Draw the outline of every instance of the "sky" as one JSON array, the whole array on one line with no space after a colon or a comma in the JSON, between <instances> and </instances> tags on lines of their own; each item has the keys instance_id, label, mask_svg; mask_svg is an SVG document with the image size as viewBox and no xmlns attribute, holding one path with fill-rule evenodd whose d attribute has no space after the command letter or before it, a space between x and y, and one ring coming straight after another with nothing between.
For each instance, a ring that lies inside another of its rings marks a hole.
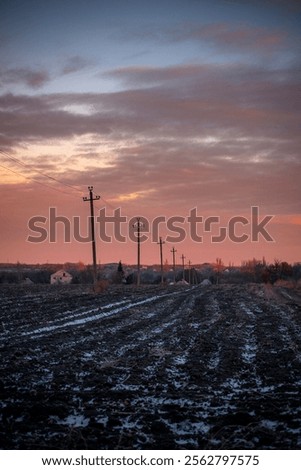
<instances>
[{"instance_id":1,"label":"sky","mask_svg":"<svg viewBox=\"0 0 301 470\"><path fill-rule=\"evenodd\" d=\"M300 99L301 5L299 0L152 0L109 0L0 0L0 262L43 263L92 262L91 243L89 238L90 204L82 199L89 196L88 187L93 186L94 207L97 259L100 263L119 262L135 264L137 255L136 217L142 217L141 262L145 265L159 263L159 236L164 241L162 257L172 263L172 247L176 249L176 261L197 264L222 259L225 265L255 258L293 262L300 262L301 216Z\"/></svg>"}]
</instances>

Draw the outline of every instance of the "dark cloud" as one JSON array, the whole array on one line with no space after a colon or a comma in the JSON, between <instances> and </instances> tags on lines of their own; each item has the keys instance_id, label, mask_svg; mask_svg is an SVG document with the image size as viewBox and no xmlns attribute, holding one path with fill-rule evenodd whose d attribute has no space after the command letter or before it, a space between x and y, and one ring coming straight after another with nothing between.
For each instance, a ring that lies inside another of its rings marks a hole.
<instances>
[{"instance_id":1,"label":"dark cloud","mask_svg":"<svg viewBox=\"0 0 301 470\"><path fill-rule=\"evenodd\" d=\"M88 60L83 57L79 56L73 56L68 59L64 65L62 69L62 75L66 75L80 71L86 68L90 63Z\"/></svg>"},{"instance_id":2,"label":"dark cloud","mask_svg":"<svg viewBox=\"0 0 301 470\"><path fill-rule=\"evenodd\" d=\"M197 44L201 47L208 46L212 48L216 52L231 54L241 53L250 55L257 60L261 58L268 59L277 58L281 52L284 56L289 47L291 54L296 46L296 37L293 31L289 32L280 27L262 26L254 26L246 20L245 22L236 22L234 18L231 23L227 22L205 23L190 21L179 22L175 27L162 29L157 25L144 26L143 30L138 28L129 30L125 29L120 33L121 39L138 42L152 42L165 46L169 44L188 42Z\"/></svg>"},{"instance_id":3,"label":"dark cloud","mask_svg":"<svg viewBox=\"0 0 301 470\"><path fill-rule=\"evenodd\" d=\"M238 142L235 150L226 153L222 143L213 146L207 145L180 144L172 149L168 143L159 142L155 144L142 144L134 148L124 149L114 161L114 167L98 170L94 168L94 180L98 181L98 186L104 189L106 194L117 195L150 189L154 190L150 197L155 208L163 204L169 208L176 207L181 210L189 205L199 205L205 211L216 209L225 210L233 209L240 210L253 204L265 205L278 210L289 203L291 207L300 208L300 204L296 199L300 196L299 177L301 166L300 161L289 162L281 155L275 163L270 158L257 161L253 157L253 149L240 149Z\"/></svg>"},{"instance_id":4,"label":"dark cloud","mask_svg":"<svg viewBox=\"0 0 301 470\"><path fill-rule=\"evenodd\" d=\"M29 88L34 89L38 89L43 87L46 83L50 81L50 77L48 72L44 70L35 70L28 68L12 68L14 69L9 69L1 73L0 78L0 83L5 84L20 84L25 85Z\"/></svg>"},{"instance_id":5,"label":"dark cloud","mask_svg":"<svg viewBox=\"0 0 301 470\"><path fill-rule=\"evenodd\" d=\"M287 1L279 0L253 0L252 3L257 6L259 6L263 8L268 7L278 7L285 10L295 11L300 11L301 7L300 1L298 0L285 0ZM249 5L249 0L222 0L223 2L236 5Z\"/></svg>"},{"instance_id":6,"label":"dark cloud","mask_svg":"<svg viewBox=\"0 0 301 470\"><path fill-rule=\"evenodd\" d=\"M163 204L166 211L176 207L180 210L198 204L209 210L225 209L242 210L244 206L260 203L279 211L284 207L297 208L300 197L300 157L299 105L296 99L300 82L298 70L293 68L280 71L242 65L216 66L182 66L162 68L129 68L112 71L111 77L122 79L130 88L120 92L101 94L56 94L31 97L6 95L0 97L0 107L3 135L17 146L83 136L91 136L81 145L77 143L72 158L63 160L69 184L81 185L85 181L102 188L102 193L119 204L123 201L132 208L138 201L125 198L127 194L139 193L145 209L151 210ZM40 157L37 168L53 174L60 171L60 164L55 171L55 161L44 154L44 167ZM96 163L98 159L103 162L102 137L110 147L108 166ZM92 105L94 111L89 115L71 110ZM81 165L78 171L73 167L76 161Z\"/></svg>"},{"instance_id":7,"label":"dark cloud","mask_svg":"<svg viewBox=\"0 0 301 470\"><path fill-rule=\"evenodd\" d=\"M224 151L231 155L238 139L245 139L253 152L260 145L262 150L278 148L283 140L295 156L296 150L293 143L300 141L299 122L300 105L296 99L300 84L300 72L295 69L278 71L242 65L228 66L198 66L194 65L162 68L129 68L112 71L110 76L122 79L131 89L113 93L101 94L56 94L31 97L27 96L1 95L0 100L0 117L2 121L2 133L9 139L17 144L34 140L66 138L88 134L109 136L113 145L128 139L150 139L154 141L169 140L170 147L180 145L181 139L203 139L213 135L215 139L224 142ZM81 107L89 108L93 106L92 114L80 113ZM232 146L225 145L227 141L232 142Z\"/></svg>"},{"instance_id":8,"label":"dark cloud","mask_svg":"<svg viewBox=\"0 0 301 470\"><path fill-rule=\"evenodd\" d=\"M213 45L229 51L234 50L240 51L245 50L252 51L258 54L266 51L270 52L273 50L279 51L279 47L285 43L286 37L283 31L275 31L265 28L256 27L245 24L239 24L217 23L201 25L197 25L190 23L181 26L175 30L168 33L169 39L175 41L193 40L194 41L208 42Z\"/></svg>"},{"instance_id":9,"label":"dark cloud","mask_svg":"<svg viewBox=\"0 0 301 470\"><path fill-rule=\"evenodd\" d=\"M154 67L147 66L133 67L126 67L109 71L101 75L103 76L116 78L122 80L127 85L143 85L156 84L164 82L169 82L169 84L173 81L186 80L192 78L194 78L202 73L206 73L207 65L202 65L188 64L184 66Z\"/></svg>"},{"instance_id":10,"label":"dark cloud","mask_svg":"<svg viewBox=\"0 0 301 470\"><path fill-rule=\"evenodd\" d=\"M0 85L22 85L34 90L38 90L51 81L56 75L50 75L48 71L44 69L33 69L29 67L15 68L3 69L0 75ZM78 72L85 69L91 62L83 57L77 56L73 56L66 60L58 76L63 76Z\"/></svg>"},{"instance_id":11,"label":"dark cloud","mask_svg":"<svg viewBox=\"0 0 301 470\"><path fill-rule=\"evenodd\" d=\"M0 97L0 118L3 123L2 130L6 135L14 137L17 143L43 139L57 139L70 137L74 135L81 135L90 133L105 134L110 133L110 126L112 123L109 118L104 117L100 114L93 116L84 116L59 109L73 103L64 97L53 96L29 97L19 96L15 97L11 94ZM86 100L89 101L89 96Z\"/></svg>"},{"instance_id":12,"label":"dark cloud","mask_svg":"<svg viewBox=\"0 0 301 470\"><path fill-rule=\"evenodd\" d=\"M95 134L109 134L117 141L131 136L156 139L169 138L200 138L213 134L225 138L229 135L233 138L245 137L249 139L270 139L274 138L288 140L299 135L298 117L300 110L296 98L300 84L300 72L294 69L278 71L242 65L228 66L208 66L186 66L138 69L129 68L112 71L110 76L122 79L131 89L113 93L101 94L70 94L42 95L37 97L6 95L0 96L0 107L3 125L2 131L8 138L13 136L17 140L38 138L61 138L74 135ZM94 109L91 114L80 113L81 106ZM80 110L74 113L74 107Z\"/></svg>"}]
</instances>

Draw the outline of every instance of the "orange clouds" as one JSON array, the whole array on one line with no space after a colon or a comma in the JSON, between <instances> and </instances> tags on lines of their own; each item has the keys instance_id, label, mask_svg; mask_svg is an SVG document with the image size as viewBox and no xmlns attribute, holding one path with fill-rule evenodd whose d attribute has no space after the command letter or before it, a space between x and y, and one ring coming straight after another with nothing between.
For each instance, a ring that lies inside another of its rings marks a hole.
<instances>
[{"instance_id":1,"label":"orange clouds","mask_svg":"<svg viewBox=\"0 0 301 470\"><path fill-rule=\"evenodd\" d=\"M141 215L151 219L157 216L186 216L194 206L203 217L218 216L223 219L249 214L251 206L259 206L261 214L276 215L273 225L275 244L257 243L234 244L228 239L221 245L210 243L198 244L187 238L178 248L179 254L183 249L192 262L210 261L220 256L225 262L264 256L272 260L276 257L290 261L299 260L300 220L300 104L297 98L300 87L300 73L298 61L285 62L277 55L279 50L288 47L287 33L261 27L236 25L220 22L212 24L188 24L161 32L160 39L165 44L194 44L195 51L206 43L219 53L227 50L224 61L219 54L215 64L176 58L173 66L145 65L123 61L102 72L94 71L94 84L108 79L112 85L109 92L90 92L35 93L55 76L41 68L8 68L2 76L2 82L25 83L32 94L4 93L0 95L1 149L18 158L25 166L2 155L0 163L13 171L2 168L1 248L0 261L10 257L15 261L78 260L90 261L90 246L73 241L66 245L60 238L56 244L45 243L35 246L26 244L29 217L49 214L49 207L56 207L61 215L68 217L79 216L84 222L88 214L81 198L89 185L113 206L120 206L127 217ZM121 260L134 263L136 250L134 243L99 246L102 262ZM88 68L89 60L78 55L71 55L57 73L65 77ZM146 243L143 248L145 263L156 262L158 246ZM101 199L95 209L105 205Z\"/></svg>"}]
</instances>

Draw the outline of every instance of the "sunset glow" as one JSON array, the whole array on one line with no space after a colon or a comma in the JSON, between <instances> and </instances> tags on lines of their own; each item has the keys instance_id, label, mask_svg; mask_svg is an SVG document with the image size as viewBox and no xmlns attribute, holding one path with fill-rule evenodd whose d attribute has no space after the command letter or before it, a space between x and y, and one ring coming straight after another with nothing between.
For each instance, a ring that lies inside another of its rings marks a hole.
<instances>
[{"instance_id":1,"label":"sunset glow","mask_svg":"<svg viewBox=\"0 0 301 470\"><path fill-rule=\"evenodd\" d=\"M267 227L274 241L270 243L261 236L257 242L234 243L229 237L221 243L213 243L200 224L197 228L204 236L201 244L188 237L176 244L179 256L183 253L194 263L213 262L218 256L227 264L264 256L271 263L275 258L291 262L301 261L300 244L301 235L300 80L300 42L301 8L298 2L205 0L201 1L100 1L45 2L16 0L2 3L0 10L1 37L0 112L1 241L0 261L32 263L79 261L91 263L90 243L64 242L60 226L57 242L29 243L29 220L36 216L49 216L49 208L55 207L60 217L79 217L84 234L90 207L81 198L88 195L88 186L93 186L94 193L102 197L95 204L96 215L105 206L108 214L119 208L128 219L141 215L150 221L157 217L187 217L194 207L201 218L219 217L223 227L234 217L250 218L251 207L259 207L260 217L273 216ZM136 245L134 241L104 243L98 236L97 249L99 262L136 263ZM156 264L159 256L157 243L150 241L142 245L142 264ZM166 243L163 256L171 263L172 244ZM169 231L161 225L163 239ZM244 227L237 225L237 233L241 234Z\"/></svg>"}]
</instances>

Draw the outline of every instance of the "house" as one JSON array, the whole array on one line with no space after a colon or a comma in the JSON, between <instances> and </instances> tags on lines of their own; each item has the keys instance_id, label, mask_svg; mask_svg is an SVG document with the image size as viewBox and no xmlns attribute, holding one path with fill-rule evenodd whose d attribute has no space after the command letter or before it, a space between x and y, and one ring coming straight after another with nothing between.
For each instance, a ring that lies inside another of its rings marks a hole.
<instances>
[{"instance_id":1,"label":"house","mask_svg":"<svg viewBox=\"0 0 301 470\"><path fill-rule=\"evenodd\" d=\"M56 272L51 275L50 283L53 284L70 284L72 280L72 275L63 269Z\"/></svg>"}]
</instances>

